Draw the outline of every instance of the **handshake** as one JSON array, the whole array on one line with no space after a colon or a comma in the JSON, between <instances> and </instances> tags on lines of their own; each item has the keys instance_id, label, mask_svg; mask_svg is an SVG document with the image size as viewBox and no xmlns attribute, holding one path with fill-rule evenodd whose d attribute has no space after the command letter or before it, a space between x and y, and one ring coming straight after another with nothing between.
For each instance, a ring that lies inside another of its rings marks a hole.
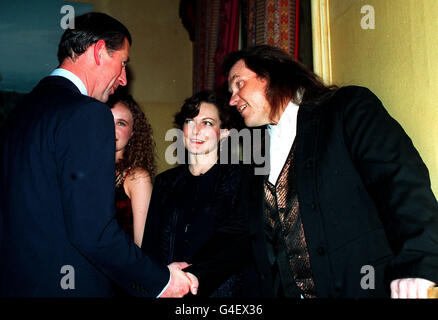
<instances>
[{"instance_id":1,"label":"handshake","mask_svg":"<svg viewBox=\"0 0 438 320\"><path fill-rule=\"evenodd\" d=\"M199 283L197 277L190 273L182 271L182 270L190 265L185 262L174 262L168 265L171 275L171 280L166 290L162 294L159 298L173 298L182 297L190 291L194 295L196 295L198 288Z\"/></svg>"}]
</instances>

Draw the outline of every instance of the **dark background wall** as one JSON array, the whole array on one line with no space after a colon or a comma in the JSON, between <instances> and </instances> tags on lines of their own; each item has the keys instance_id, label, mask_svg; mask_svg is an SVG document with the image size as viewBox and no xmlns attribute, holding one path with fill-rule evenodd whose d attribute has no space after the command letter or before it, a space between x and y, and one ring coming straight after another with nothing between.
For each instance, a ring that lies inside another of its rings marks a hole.
<instances>
[{"instance_id":1,"label":"dark background wall","mask_svg":"<svg viewBox=\"0 0 438 320\"><path fill-rule=\"evenodd\" d=\"M87 4L81 4L56 0L41 0L37 1L27 0L18 0L14 1L0 1L0 50L1 54L0 65L0 128L9 112L18 104L26 93L30 91L38 82L42 78L56 68L58 64L56 53L59 40L64 30L61 26L61 20L66 14L61 13L61 7L74 4L75 15L79 15L93 10L93 5Z\"/></svg>"}]
</instances>

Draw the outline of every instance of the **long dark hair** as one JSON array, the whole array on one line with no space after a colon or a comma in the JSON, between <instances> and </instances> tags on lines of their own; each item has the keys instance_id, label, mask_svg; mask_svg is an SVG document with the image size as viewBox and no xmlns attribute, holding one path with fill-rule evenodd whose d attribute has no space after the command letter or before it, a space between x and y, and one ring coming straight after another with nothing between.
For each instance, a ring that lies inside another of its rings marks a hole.
<instances>
[{"instance_id":1,"label":"long dark hair","mask_svg":"<svg viewBox=\"0 0 438 320\"><path fill-rule=\"evenodd\" d=\"M269 45L260 45L232 52L224 58L223 66L223 72L227 75L236 62L243 60L247 68L256 73L259 77L267 80L266 96L271 106L270 118L277 114L280 108L291 100L298 105L320 103L332 95L337 88L336 86L326 86L318 76L302 64L280 49Z\"/></svg>"}]
</instances>

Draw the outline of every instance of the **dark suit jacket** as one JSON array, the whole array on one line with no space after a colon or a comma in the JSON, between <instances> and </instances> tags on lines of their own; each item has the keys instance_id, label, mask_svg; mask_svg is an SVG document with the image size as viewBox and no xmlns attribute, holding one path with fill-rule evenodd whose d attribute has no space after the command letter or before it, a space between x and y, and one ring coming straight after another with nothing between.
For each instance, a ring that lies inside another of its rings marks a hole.
<instances>
[{"instance_id":1,"label":"dark suit jacket","mask_svg":"<svg viewBox=\"0 0 438 320\"><path fill-rule=\"evenodd\" d=\"M104 104L92 98L82 95L70 81L62 77L52 76L43 79L9 119L1 137L0 178L0 211L2 215L0 250L0 296L79 296L109 296L113 294L113 284L118 285L133 295L156 297L170 279L168 269L151 261L129 238L121 229L114 218L115 214L114 201L115 171L114 158L115 139L113 118L109 108Z\"/></svg>"},{"instance_id":2,"label":"dark suit jacket","mask_svg":"<svg viewBox=\"0 0 438 320\"><path fill-rule=\"evenodd\" d=\"M410 277L424 278L438 283L438 207L436 199L431 191L428 171L409 138L400 126L386 111L377 97L366 88L356 87L346 87L338 90L330 99L319 105L302 105L299 109L297 122L296 155L297 189L301 215L318 297L384 297L389 295L389 282L394 279ZM263 228L263 177L248 174L242 186L240 206L242 211L248 211L249 236L227 248L245 251L251 248L255 265L252 282L254 295L263 296L273 295L272 284ZM191 272L208 282L208 275L220 272L220 259L209 258L190 268ZM220 254L226 256L226 251Z\"/></svg>"}]
</instances>

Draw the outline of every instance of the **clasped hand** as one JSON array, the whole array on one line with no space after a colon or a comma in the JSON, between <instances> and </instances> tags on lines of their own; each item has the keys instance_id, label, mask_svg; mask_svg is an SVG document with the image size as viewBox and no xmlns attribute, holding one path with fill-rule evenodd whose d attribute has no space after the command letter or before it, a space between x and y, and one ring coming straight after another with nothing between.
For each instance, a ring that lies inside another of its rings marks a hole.
<instances>
[{"instance_id":1,"label":"clasped hand","mask_svg":"<svg viewBox=\"0 0 438 320\"><path fill-rule=\"evenodd\" d=\"M174 262L168 265L171 275L171 280L167 289L163 293L160 297L163 298L171 298L182 297L190 291L194 295L196 295L198 289L199 283L197 277L190 273L182 271L182 270L190 265L185 262Z\"/></svg>"},{"instance_id":2,"label":"clasped hand","mask_svg":"<svg viewBox=\"0 0 438 320\"><path fill-rule=\"evenodd\" d=\"M428 289L436 284L426 279L418 278L406 278L404 279L399 279L392 281L390 286L391 288L391 298L421 298L423 299L428 298Z\"/></svg>"}]
</instances>

